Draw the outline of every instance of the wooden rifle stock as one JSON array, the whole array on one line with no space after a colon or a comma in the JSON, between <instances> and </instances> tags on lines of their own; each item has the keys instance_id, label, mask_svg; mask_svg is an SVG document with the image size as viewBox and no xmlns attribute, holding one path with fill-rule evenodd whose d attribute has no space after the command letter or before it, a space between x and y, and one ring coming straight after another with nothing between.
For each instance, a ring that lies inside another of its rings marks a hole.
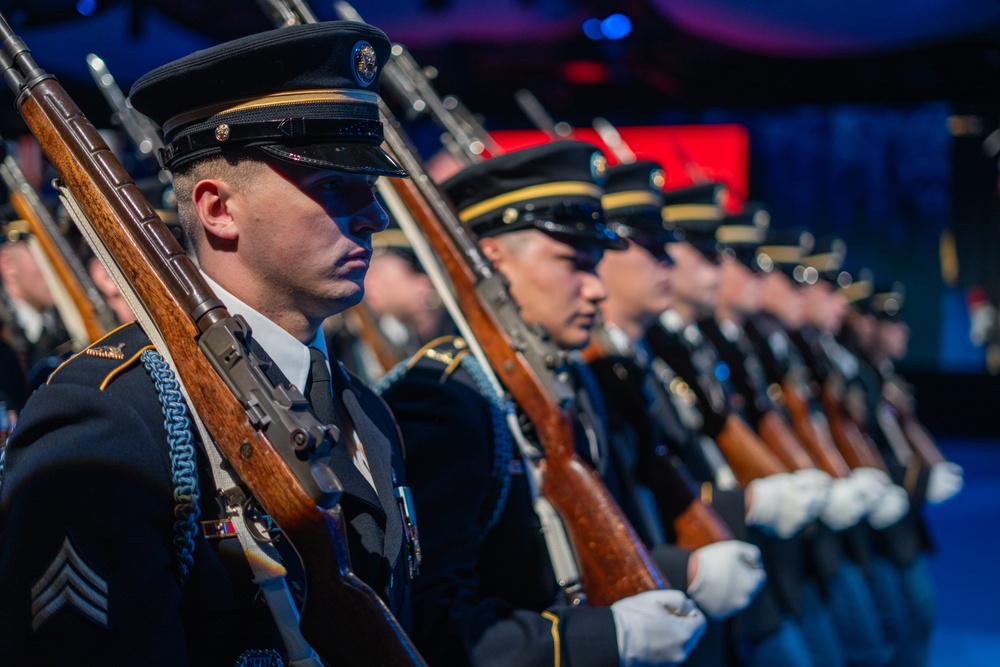
<instances>
[{"instance_id":1,"label":"wooden rifle stock","mask_svg":"<svg viewBox=\"0 0 1000 667\"><path fill-rule=\"evenodd\" d=\"M760 436L771 452L775 454L789 470L795 470L811 468L815 467L815 463L778 412L771 410L761 416L757 429Z\"/></svg>"},{"instance_id":2,"label":"wooden rifle stock","mask_svg":"<svg viewBox=\"0 0 1000 667\"><path fill-rule=\"evenodd\" d=\"M191 407L236 472L265 511L277 524L302 559L308 593L302 610L301 633L325 662L352 665L391 665L424 664L381 598L351 572L338 510L321 510L268 437L259 428L268 428L258 420L252 426L246 410L197 343L200 336L229 319L228 314L95 129L56 80L36 66L23 43L0 16L0 36L4 41L0 62L4 79L17 95L19 111L90 225L85 231L120 286L138 300L148 332L177 373Z\"/></svg>"},{"instance_id":3,"label":"wooden rifle stock","mask_svg":"<svg viewBox=\"0 0 1000 667\"><path fill-rule=\"evenodd\" d=\"M821 470L836 478L849 476L851 467L841 454L828 432L832 427L822 428L811 415L809 405L791 379L786 379L783 384L782 398L791 420L796 435Z\"/></svg>"},{"instance_id":4,"label":"wooden rifle stock","mask_svg":"<svg viewBox=\"0 0 1000 667\"><path fill-rule=\"evenodd\" d=\"M741 485L745 486L755 479L788 471L788 469L777 456L773 454L743 419L731 412L727 417L723 429L715 438L716 443Z\"/></svg>"},{"instance_id":5,"label":"wooden rifle stock","mask_svg":"<svg viewBox=\"0 0 1000 667\"><path fill-rule=\"evenodd\" d=\"M844 459L851 468L864 467L872 467L888 472L887 466L875 446L853 421L845 414L840 402L828 385L824 385L821 392L820 402L826 415L830 432L837 447Z\"/></svg>"},{"instance_id":6,"label":"wooden rifle stock","mask_svg":"<svg viewBox=\"0 0 1000 667\"><path fill-rule=\"evenodd\" d=\"M925 465L932 466L947 460L938 447L934 439L917 417L914 411L912 398L906 390L898 384L898 380L887 380L883 387L883 399L894 408L903 432L914 451Z\"/></svg>"}]
</instances>

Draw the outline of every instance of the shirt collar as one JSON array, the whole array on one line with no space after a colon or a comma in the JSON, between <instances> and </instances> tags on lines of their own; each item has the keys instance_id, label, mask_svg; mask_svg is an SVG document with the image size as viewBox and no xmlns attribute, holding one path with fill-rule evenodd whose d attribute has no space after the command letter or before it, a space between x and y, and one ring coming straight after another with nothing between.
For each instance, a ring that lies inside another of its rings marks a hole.
<instances>
[{"instance_id":1,"label":"shirt collar","mask_svg":"<svg viewBox=\"0 0 1000 667\"><path fill-rule=\"evenodd\" d=\"M12 296L7 295L17 323L20 327L28 341L32 343L36 342L41 338L45 324L43 314L36 310L31 306L25 302Z\"/></svg>"},{"instance_id":2,"label":"shirt collar","mask_svg":"<svg viewBox=\"0 0 1000 667\"><path fill-rule=\"evenodd\" d=\"M289 381L304 392L305 386L311 364L308 347L316 347L328 359L326 342L322 332L322 328L318 328L315 336L308 346L302 343L275 323L227 291L206 274L202 273L211 288L233 316L237 314L244 316L252 331L253 337L282 372Z\"/></svg>"}]
</instances>

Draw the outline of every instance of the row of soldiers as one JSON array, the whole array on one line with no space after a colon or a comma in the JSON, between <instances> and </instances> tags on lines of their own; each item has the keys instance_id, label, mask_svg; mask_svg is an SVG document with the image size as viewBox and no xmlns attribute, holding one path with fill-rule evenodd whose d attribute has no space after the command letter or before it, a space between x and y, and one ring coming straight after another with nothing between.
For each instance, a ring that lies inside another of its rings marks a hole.
<instances>
[{"instance_id":1,"label":"row of soldiers","mask_svg":"<svg viewBox=\"0 0 1000 667\"><path fill-rule=\"evenodd\" d=\"M440 187L534 334L560 350L559 375L573 393L562 403L572 419L575 452L621 508L647 552L659 586L600 605L590 603L579 563L598 543L579 544L546 502L547 460L541 429L491 378L470 340L452 333L462 313L446 317L420 263L383 231L388 222L374 194L375 178L407 175L381 145L376 92L390 44L378 30L361 24L331 23L281 29L208 49L154 71L135 84L130 101L165 129L164 167L172 172L182 228L208 286L253 331L247 345L271 383L298 388L320 422L338 427L335 444L321 463L336 471L352 569L408 631L430 664L713 665L924 665L933 615L919 505L944 500L961 488L961 471L914 435L912 401L892 365L906 350L901 293L869 290L842 272L843 247L770 229L762 207L726 216L717 184L664 192L661 166L645 161L609 168L599 149L578 141L562 141L491 158L451 176ZM280 527L267 525L246 487L191 428L182 399L143 322L123 326L79 352L55 371L22 410L0 467L0 645L13 664L321 664L297 632L308 581ZM260 566L260 544L273 549L282 577ZM273 131L293 116L299 135ZM328 632L340 643L354 641L331 622ZM239 523L267 526L245 539Z\"/></svg>"}]
</instances>

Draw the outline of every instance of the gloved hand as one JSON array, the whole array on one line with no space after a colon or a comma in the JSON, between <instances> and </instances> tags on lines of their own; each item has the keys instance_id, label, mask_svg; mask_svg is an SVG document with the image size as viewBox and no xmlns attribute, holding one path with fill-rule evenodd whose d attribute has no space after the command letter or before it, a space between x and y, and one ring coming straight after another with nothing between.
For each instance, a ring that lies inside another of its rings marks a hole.
<instances>
[{"instance_id":1,"label":"gloved hand","mask_svg":"<svg viewBox=\"0 0 1000 667\"><path fill-rule=\"evenodd\" d=\"M817 516L825 503L828 489L819 477L802 476L797 473L781 473L751 481L748 487L750 500L746 512L746 523L781 538L789 538Z\"/></svg>"},{"instance_id":2,"label":"gloved hand","mask_svg":"<svg viewBox=\"0 0 1000 667\"><path fill-rule=\"evenodd\" d=\"M868 520L872 528L881 529L891 526L901 520L907 513L909 509L909 496L905 489L892 483L887 488L885 493L875 508L869 513Z\"/></svg>"},{"instance_id":3,"label":"gloved hand","mask_svg":"<svg viewBox=\"0 0 1000 667\"><path fill-rule=\"evenodd\" d=\"M871 508L872 500L861 485L857 484L853 477L842 477L834 480L830 487L830 494L827 498L820 520L834 530L844 530L858 524L865 516ZM883 489L879 487L878 491L880 497Z\"/></svg>"},{"instance_id":4,"label":"gloved hand","mask_svg":"<svg viewBox=\"0 0 1000 667\"><path fill-rule=\"evenodd\" d=\"M641 593L615 602L610 607L614 617L621 667L638 667L676 664L684 661L704 632L706 624L705 617L688 597L676 590L655 590Z\"/></svg>"},{"instance_id":5,"label":"gloved hand","mask_svg":"<svg viewBox=\"0 0 1000 667\"><path fill-rule=\"evenodd\" d=\"M888 474L882 470L871 467L861 467L852 470L849 478L857 490L866 498L867 504L866 514L872 511L878 506L886 492L893 483Z\"/></svg>"},{"instance_id":6,"label":"gloved hand","mask_svg":"<svg viewBox=\"0 0 1000 667\"><path fill-rule=\"evenodd\" d=\"M697 572L687 588L687 595L713 620L722 620L746 608L763 585L766 578L759 548L754 545L735 540L727 540L699 548L692 553L691 558L697 559Z\"/></svg>"},{"instance_id":7,"label":"gloved hand","mask_svg":"<svg viewBox=\"0 0 1000 667\"><path fill-rule=\"evenodd\" d=\"M960 492L964 485L964 471L960 465L950 462L941 462L933 465L931 469L927 487L926 498L929 503L938 504L945 502Z\"/></svg>"}]
</instances>

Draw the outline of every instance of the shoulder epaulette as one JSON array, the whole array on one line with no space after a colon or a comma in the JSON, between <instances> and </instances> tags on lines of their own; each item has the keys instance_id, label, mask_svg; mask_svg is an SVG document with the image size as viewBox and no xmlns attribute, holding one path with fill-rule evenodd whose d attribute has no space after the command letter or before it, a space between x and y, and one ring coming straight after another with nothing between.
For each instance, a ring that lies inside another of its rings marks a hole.
<instances>
[{"instance_id":1,"label":"shoulder epaulette","mask_svg":"<svg viewBox=\"0 0 1000 667\"><path fill-rule=\"evenodd\" d=\"M47 383L72 383L97 386L102 391L117 377L138 363L142 352L154 348L146 334L133 322L119 327L71 357L57 368L50 376Z\"/></svg>"},{"instance_id":2,"label":"shoulder epaulette","mask_svg":"<svg viewBox=\"0 0 1000 667\"><path fill-rule=\"evenodd\" d=\"M429 360L445 366L442 377L447 377L457 370L463 357L471 353L463 337L451 335L441 337L431 341L413 355L407 363L407 369L412 368L424 360Z\"/></svg>"}]
</instances>

